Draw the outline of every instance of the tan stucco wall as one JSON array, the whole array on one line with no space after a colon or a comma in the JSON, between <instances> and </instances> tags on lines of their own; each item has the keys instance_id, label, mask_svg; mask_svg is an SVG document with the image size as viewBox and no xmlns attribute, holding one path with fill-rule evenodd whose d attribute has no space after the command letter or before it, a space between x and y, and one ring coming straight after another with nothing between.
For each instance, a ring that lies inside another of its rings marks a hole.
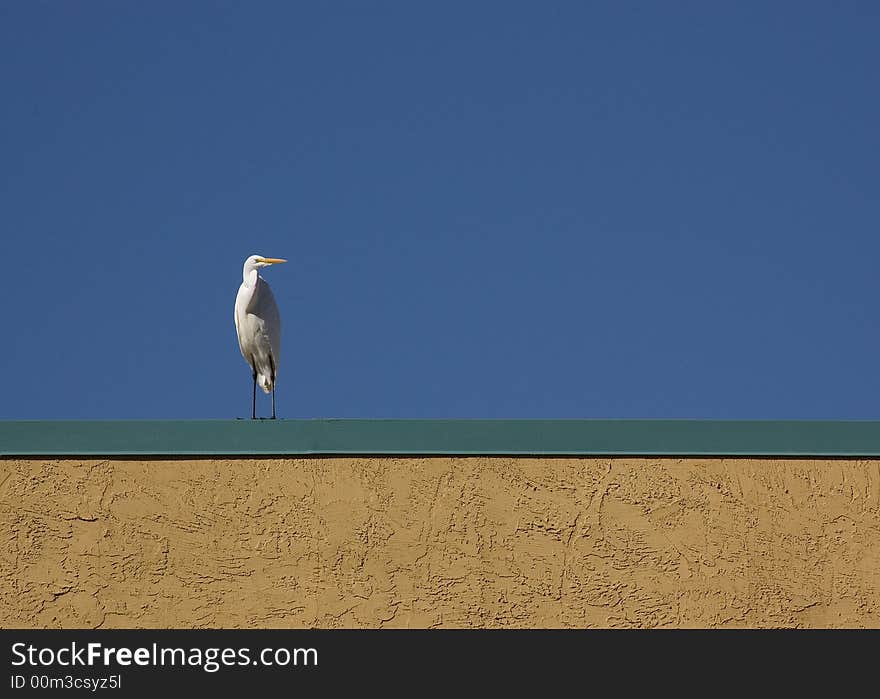
<instances>
[{"instance_id":1,"label":"tan stucco wall","mask_svg":"<svg viewBox=\"0 0 880 699\"><path fill-rule=\"evenodd\" d=\"M433 627L880 626L880 461L771 459L412 458L331 458L290 459L0 460L0 627Z\"/></svg>"}]
</instances>

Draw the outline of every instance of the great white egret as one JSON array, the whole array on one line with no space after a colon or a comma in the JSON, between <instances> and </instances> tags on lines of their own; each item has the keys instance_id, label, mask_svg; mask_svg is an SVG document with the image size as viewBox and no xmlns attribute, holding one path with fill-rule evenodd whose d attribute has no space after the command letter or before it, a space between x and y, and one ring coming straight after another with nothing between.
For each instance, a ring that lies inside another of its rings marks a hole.
<instances>
[{"instance_id":1,"label":"great white egret","mask_svg":"<svg viewBox=\"0 0 880 699\"><path fill-rule=\"evenodd\" d=\"M260 255L252 255L245 260L243 268L243 281L238 291L235 303L234 318L239 345L242 355L251 367L253 378L253 394L252 419L256 419L256 388L258 383L265 393L272 393L272 418L275 419L275 395L274 391L280 354L281 326L279 311L269 284L259 274L257 269L286 261L279 258L267 258Z\"/></svg>"}]
</instances>

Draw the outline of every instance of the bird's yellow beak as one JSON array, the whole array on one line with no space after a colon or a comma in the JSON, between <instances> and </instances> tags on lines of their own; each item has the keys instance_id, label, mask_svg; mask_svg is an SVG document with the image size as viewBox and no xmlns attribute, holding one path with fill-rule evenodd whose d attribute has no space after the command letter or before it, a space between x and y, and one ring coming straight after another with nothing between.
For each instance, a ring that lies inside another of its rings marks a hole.
<instances>
[{"instance_id":1,"label":"bird's yellow beak","mask_svg":"<svg viewBox=\"0 0 880 699\"><path fill-rule=\"evenodd\" d=\"M280 258L261 258L261 262L269 264L285 263L288 260Z\"/></svg>"}]
</instances>

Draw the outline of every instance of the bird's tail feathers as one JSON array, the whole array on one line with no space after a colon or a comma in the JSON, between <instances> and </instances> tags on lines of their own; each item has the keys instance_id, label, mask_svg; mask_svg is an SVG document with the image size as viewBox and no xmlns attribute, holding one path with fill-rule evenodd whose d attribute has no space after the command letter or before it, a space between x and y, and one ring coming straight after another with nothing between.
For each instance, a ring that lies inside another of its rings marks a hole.
<instances>
[{"instance_id":1,"label":"bird's tail feathers","mask_svg":"<svg viewBox=\"0 0 880 699\"><path fill-rule=\"evenodd\" d=\"M257 382L266 395L272 391L273 385L272 377L259 373L257 377Z\"/></svg>"}]
</instances>

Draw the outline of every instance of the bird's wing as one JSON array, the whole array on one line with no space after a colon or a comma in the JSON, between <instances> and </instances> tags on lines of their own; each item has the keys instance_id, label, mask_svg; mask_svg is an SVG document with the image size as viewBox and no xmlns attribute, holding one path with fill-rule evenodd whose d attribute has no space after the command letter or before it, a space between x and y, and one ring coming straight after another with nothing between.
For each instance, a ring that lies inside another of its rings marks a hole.
<instances>
[{"instance_id":1,"label":"bird's wing","mask_svg":"<svg viewBox=\"0 0 880 699\"><path fill-rule=\"evenodd\" d=\"M254 308L250 311L262 319L262 333L268 342L276 372L278 367L281 350L281 323L280 314L270 286L264 280L260 279L257 294L253 304Z\"/></svg>"}]
</instances>

